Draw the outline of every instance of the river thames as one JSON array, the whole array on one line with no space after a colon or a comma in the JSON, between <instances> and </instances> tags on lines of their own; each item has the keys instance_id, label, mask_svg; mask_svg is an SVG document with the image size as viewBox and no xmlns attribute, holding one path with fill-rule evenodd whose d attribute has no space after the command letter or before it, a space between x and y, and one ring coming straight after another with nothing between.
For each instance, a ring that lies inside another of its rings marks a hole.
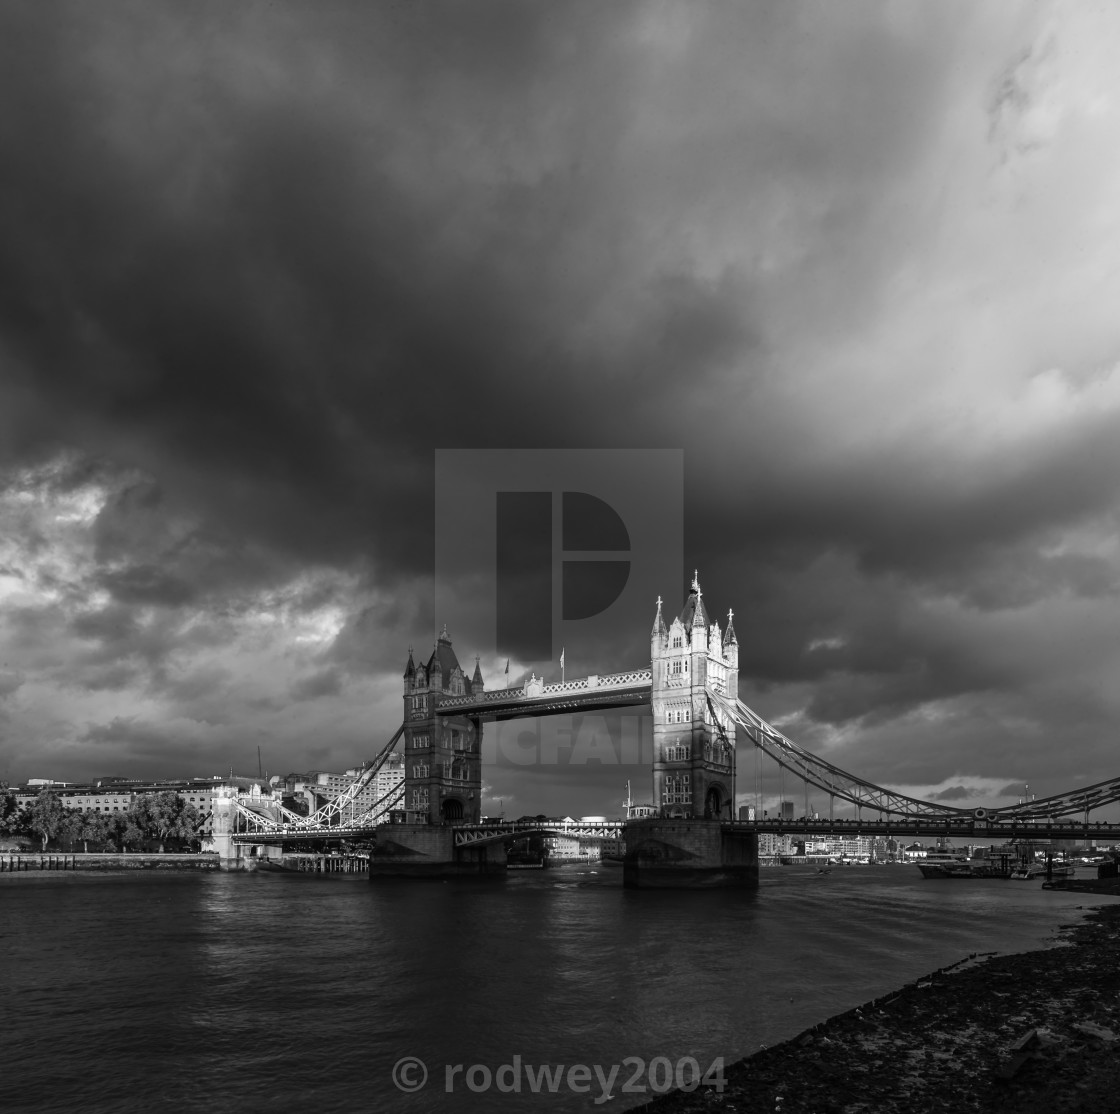
<instances>
[{"instance_id":1,"label":"river thames","mask_svg":"<svg viewBox=\"0 0 1120 1114\"><path fill-rule=\"evenodd\" d=\"M759 891L690 893L623 890L619 868L582 865L511 873L502 881L377 883L354 877L259 874L29 874L0 876L0 940L4 992L0 997L6 1110L119 1114L126 1111L532 1111L623 1110L647 1100L672 1070L732 1061L973 952L1027 950L1044 945L1093 898L1006 880L926 881L913 866L843 867L825 875L805 867L763 868ZM547 1077L525 1075L550 1065L587 1066L548 1094ZM427 1084L410 1094L393 1085L393 1067L407 1060L402 1082ZM602 1082L620 1064L606 1103Z\"/></svg>"}]
</instances>

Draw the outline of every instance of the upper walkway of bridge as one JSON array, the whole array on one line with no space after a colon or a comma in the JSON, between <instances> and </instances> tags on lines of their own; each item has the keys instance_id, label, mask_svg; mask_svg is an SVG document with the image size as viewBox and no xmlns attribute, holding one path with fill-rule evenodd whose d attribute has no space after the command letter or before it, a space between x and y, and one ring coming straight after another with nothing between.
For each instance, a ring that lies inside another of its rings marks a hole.
<instances>
[{"instance_id":1,"label":"upper walkway of bridge","mask_svg":"<svg viewBox=\"0 0 1120 1114\"><path fill-rule=\"evenodd\" d=\"M572 711L593 711L612 707L648 705L651 699L652 673L649 668L605 675L590 675L586 677L547 684L535 675L518 687L492 690L473 695L451 696L442 694L437 696L436 715L466 715L495 720L546 715Z\"/></svg>"}]
</instances>

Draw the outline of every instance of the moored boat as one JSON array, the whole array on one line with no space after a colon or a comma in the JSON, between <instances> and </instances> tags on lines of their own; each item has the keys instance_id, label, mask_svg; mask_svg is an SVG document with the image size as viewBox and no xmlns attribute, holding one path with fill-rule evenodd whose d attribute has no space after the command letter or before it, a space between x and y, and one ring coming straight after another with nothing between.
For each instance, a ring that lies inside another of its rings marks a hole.
<instances>
[{"instance_id":1,"label":"moored boat","mask_svg":"<svg viewBox=\"0 0 1120 1114\"><path fill-rule=\"evenodd\" d=\"M916 864L925 878L995 878L1006 879L1012 876L1018 857L1015 847L1009 846L979 850L970 858L961 851L945 850L931 853Z\"/></svg>"},{"instance_id":2,"label":"moored boat","mask_svg":"<svg viewBox=\"0 0 1120 1114\"><path fill-rule=\"evenodd\" d=\"M916 863L924 878L959 878L972 877L972 870L968 859L963 853L955 851L939 851L928 853L924 859Z\"/></svg>"},{"instance_id":3,"label":"moored boat","mask_svg":"<svg viewBox=\"0 0 1120 1114\"><path fill-rule=\"evenodd\" d=\"M1076 873L1076 866L1067 862L1053 862L1048 869L1047 865L1035 864L1022 866L1012 873L1011 877L1016 880L1031 880L1042 879L1046 880L1072 878Z\"/></svg>"},{"instance_id":4,"label":"moored boat","mask_svg":"<svg viewBox=\"0 0 1120 1114\"><path fill-rule=\"evenodd\" d=\"M970 863L966 859L955 862L933 863L917 863L924 878L968 878L977 877Z\"/></svg>"}]
</instances>

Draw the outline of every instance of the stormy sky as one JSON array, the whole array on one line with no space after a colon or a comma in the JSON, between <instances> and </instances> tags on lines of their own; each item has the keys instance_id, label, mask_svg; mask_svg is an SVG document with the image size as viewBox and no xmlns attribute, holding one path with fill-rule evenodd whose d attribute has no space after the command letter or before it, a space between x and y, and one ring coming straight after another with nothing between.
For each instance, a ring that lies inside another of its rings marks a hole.
<instances>
[{"instance_id":1,"label":"stormy sky","mask_svg":"<svg viewBox=\"0 0 1120 1114\"><path fill-rule=\"evenodd\" d=\"M790 736L854 773L917 795L968 804L1052 793L1118 775L1120 631L1120 77L1120 10L1112 3L439 3L1 3L0 24L0 779L255 773L258 745L268 771L347 768L371 756L401 721L401 678L410 642L427 654L433 634L433 460L436 449L586 448L683 450L685 566L698 569L713 612L735 608L743 698ZM646 776L595 757L551 769L492 762L483 776L506 812L618 813L624 778ZM654 600L634 631L582 653L588 668L640 664ZM503 664L474 631L450 631L461 660L498 685ZM741 752L740 792L753 800L753 757ZM673 611L683 603L684 583L663 589Z\"/></svg>"}]
</instances>

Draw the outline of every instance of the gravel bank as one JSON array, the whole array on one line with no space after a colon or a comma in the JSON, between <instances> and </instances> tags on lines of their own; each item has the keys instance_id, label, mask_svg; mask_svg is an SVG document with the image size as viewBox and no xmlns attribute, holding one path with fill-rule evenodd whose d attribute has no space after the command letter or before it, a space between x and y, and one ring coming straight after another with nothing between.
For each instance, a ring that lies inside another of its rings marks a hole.
<instances>
[{"instance_id":1,"label":"gravel bank","mask_svg":"<svg viewBox=\"0 0 1120 1114\"><path fill-rule=\"evenodd\" d=\"M1008 956L973 957L823 1023L790 1040L730 1066L723 1094L708 1089L666 1095L637 1109L650 1114L691 1114L703 1111L734 1111L746 1114L957 1114L970 1111L1022 1114L1116 1114L1120 1109L1120 902L1089 911L1084 922L1062 926L1058 947Z\"/></svg>"}]
</instances>

